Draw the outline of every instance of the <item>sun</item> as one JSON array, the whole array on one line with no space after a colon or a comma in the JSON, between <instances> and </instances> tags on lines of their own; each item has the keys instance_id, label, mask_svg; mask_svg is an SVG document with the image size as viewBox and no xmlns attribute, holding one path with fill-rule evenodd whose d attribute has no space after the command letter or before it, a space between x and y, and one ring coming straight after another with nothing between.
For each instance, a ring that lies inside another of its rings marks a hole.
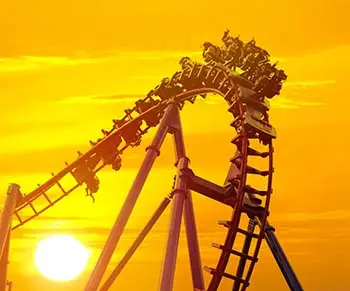
<instances>
[{"instance_id":1,"label":"sun","mask_svg":"<svg viewBox=\"0 0 350 291\"><path fill-rule=\"evenodd\" d=\"M40 241L35 252L35 264L40 273L50 280L59 281L69 281L78 277L86 267L91 252L82 244L76 239L68 235L55 235Z\"/></svg>"}]
</instances>

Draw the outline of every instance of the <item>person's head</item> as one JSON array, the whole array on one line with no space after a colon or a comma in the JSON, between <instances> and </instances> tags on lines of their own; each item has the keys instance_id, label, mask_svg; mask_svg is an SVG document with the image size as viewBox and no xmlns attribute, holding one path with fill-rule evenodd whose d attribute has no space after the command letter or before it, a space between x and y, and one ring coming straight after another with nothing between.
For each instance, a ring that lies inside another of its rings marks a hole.
<instances>
[{"instance_id":1,"label":"person's head","mask_svg":"<svg viewBox=\"0 0 350 291\"><path fill-rule=\"evenodd\" d=\"M256 45L256 42L254 38L247 43L250 45Z\"/></svg>"},{"instance_id":2,"label":"person's head","mask_svg":"<svg viewBox=\"0 0 350 291\"><path fill-rule=\"evenodd\" d=\"M180 65L183 65L190 61L190 58L186 56L184 58L183 56L179 62Z\"/></svg>"},{"instance_id":3,"label":"person's head","mask_svg":"<svg viewBox=\"0 0 350 291\"><path fill-rule=\"evenodd\" d=\"M203 45L204 49L209 49L207 48L214 46L209 42L204 42Z\"/></svg>"}]
</instances>

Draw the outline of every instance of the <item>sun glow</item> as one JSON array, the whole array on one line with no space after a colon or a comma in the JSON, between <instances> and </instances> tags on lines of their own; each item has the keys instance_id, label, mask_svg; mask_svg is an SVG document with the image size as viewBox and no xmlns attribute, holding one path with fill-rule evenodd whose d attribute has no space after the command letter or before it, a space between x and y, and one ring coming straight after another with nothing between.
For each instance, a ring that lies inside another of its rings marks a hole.
<instances>
[{"instance_id":1,"label":"sun glow","mask_svg":"<svg viewBox=\"0 0 350 291\"><path fill-rule=\"evenodd\" d=\"M54 235L39 242L35 254L35 265L42 275L49 279L56 281L69 281L78 277L85 268L90 256L90 251L77 240L71 236L65 235Z\"/></svg>"}]
</instances>

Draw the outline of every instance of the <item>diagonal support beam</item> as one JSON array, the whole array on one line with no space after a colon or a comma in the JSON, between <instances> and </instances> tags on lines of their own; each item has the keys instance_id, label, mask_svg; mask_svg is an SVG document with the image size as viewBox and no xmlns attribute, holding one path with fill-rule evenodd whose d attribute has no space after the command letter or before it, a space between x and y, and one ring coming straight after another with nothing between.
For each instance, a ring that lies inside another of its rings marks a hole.
<instances>
[{"instance_id":1,"label":"diagonal support beam","mask_svg":"<svg viewBox=\"0 0 350 291\"><path fill-rule=\"evenodd\" d=\"M278 241L277 237L274 232L275 232L275 228L273 227L267 222L265 227L264 236L265 234L265 239L278 265L291 291L304 291L286 256L281 246ZM258 223L260 227L260 221L256 218Z\"/></svg>"},{"instance_id":2,"label":"diagonal support beam","mask_svg":"<svg viewBox=\"0 0 350 291\"><path fill-rule=\"evenodd\" d=\"M195 175L191 169L187 168L182 170L182 174L186 176L187 180L187 184L189 188L195 192L222 203L226 204L227 197L226 196L229 190L229 188L225 188L210 181Z\"/></svg>"},{"instance_id":3,"label":"diagonal support beam","mask_svg":"<svg viewBox=\"0 0 350 291\"><path fill-rule=\"evenodd\" d=\"M162 213L164 212L171 200L168 197L163 200L153 215L139 235L131 246L130 248L113 271L107 280L103 285L99 291L107 291L112 285L120 273L136 251L137 249L150 231L158 220Z\"/></svg>"},{"instance_id":4,"label":"diagonal support beam","mask_svg":"<svg viewBox=\"0 0 350 291\"><path fill-rule=\"evenodd\" d=\"M114 224L109 237L106 243L94 270L85 288L85 291L96 291L100 283L112 256L123 232L127 222L135 205L140 193L157 156L159 155L161 146L166 136L173 113L176 108L176 104L170 104L167 108L161 121L156 134L151 145L147 149L146 156L133 183L121 210Z\"/></svg>"}]
</instances>

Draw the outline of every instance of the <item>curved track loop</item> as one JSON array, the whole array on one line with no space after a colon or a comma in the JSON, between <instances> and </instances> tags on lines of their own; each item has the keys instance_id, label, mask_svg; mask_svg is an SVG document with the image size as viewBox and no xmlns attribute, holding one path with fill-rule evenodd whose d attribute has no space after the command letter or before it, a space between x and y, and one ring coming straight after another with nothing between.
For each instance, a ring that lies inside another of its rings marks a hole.
<instances>
[{"instance_id":1,"label":"curved track loop","mask_svg":"<svg viewBox=\"0 0 350 291\"><path fill-rule=\"evenodd\" d=\"M193 104L198 94L204 98L208 92L222 95L229 106L229 111L233 114L234 120L231 125L236 129L237 135L232 141L237 147L236 155L231 161L235 174L226 186L230 189L231 196L226 199L233 208L232 220L219 223L229 228L224 245L213 244L221 250L221 256L215 269L207 268L213 275L207 291L218 290L222 276L233 280L233 290L245 290L249 284L250 279L264 235L263 231L268 213L271 192L272 174L272 140L275 136L273 127L269 124L267 112L269 108L267 102L253 96L255 92L251 90L251 84L244 79L234 75L224 67L213 62L204 65L189 60L184 66L169 79L165 79L143 99L138 101L133 109L125 110L126 114L123 119L114 121L114 127L109 131L103 131L105 136L96 143L91 143L93 148L84 154L80 154L79 158L45 183L21 199L18 204L15 213L19 222L12 227L15 229L29 221L52 206L79 186L84 183L90 196L97 191L99 183L95 173L107 165L111 165L115 170L119 170L121 164L120 156L126 148L140 145L142 135L146 133L149 128L157 125L162 117L164 110L169 102L176 102L182 107L187 100ZM258 190L246 183L248 175L254 175L267 176L266 189ZM257 170L248 164L250 156L269 160L269 168L264 171ZM239 256L236 275L231 275L225 272L231 255ZM66 191L60 182L66 175L72 175L78 183ZM238 234L246 238L242 251L233 250L233 246ZM47 201L48 205L39 210L34 209L33 203L40 197L44 197ZM50 200L48 192L53 187L57 187L61 194L56 200ZM267 147L267 151L259 152L250 145L254 140L260 142L263 147ZM247 230L242 225L242 213L247 214L250 219ZM32 209L33 214L23 219L20 214L22 209ZM261 224L260 231L254 231L257 218ZM249 246L254 239L255 246L249 255Z\"/></svg>"}]
</instances>

